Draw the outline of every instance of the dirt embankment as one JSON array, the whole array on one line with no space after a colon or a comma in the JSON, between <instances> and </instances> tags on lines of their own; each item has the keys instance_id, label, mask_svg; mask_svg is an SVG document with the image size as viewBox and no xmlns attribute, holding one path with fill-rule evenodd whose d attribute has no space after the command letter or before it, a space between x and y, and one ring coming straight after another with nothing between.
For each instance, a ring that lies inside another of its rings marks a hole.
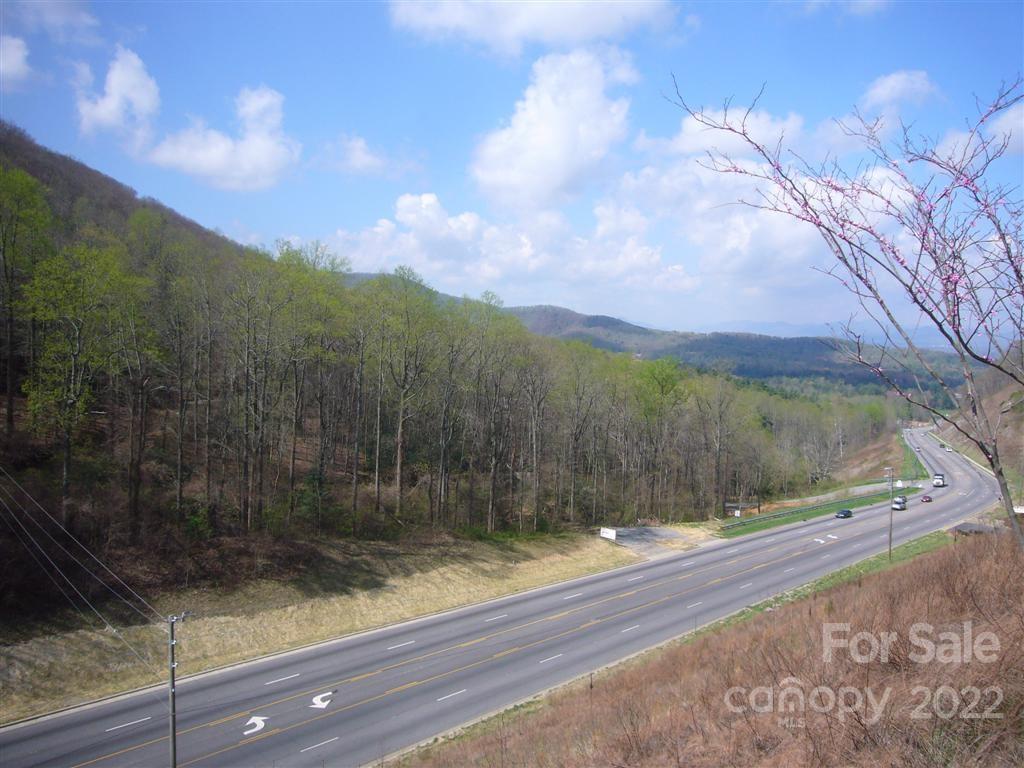
<instances>
[{"instance_id":1,"label":"dirt embankment","mask_svg":"<svg viewBox=\"0 0 1024 768\"><path fill-rule=\"evenodd\" d=\"M467 735L413 756L408 762L420 768L463 768L467 766L745 766L1024 766L1024 556L1006 535L965 539L906 564L781 607L753 619L661 651L598 677L592 687L576 685L522 711L490 720ZM852 639L864 631L857 655L838 644L828 660L826 637Z\"/></svg>"}]
</instances>

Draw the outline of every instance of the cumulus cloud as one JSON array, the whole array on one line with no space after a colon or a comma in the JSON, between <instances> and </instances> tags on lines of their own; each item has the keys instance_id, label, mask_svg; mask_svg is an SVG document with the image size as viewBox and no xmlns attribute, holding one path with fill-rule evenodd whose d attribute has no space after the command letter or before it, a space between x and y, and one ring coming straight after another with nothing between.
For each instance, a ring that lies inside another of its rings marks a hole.
<instances>
[{"instance_id":1,"label":"cumulus cloud","mask_svg":"<svg viewBox=\"0 0 1024 768\"><path fill-rule=\"evenodd\" d=\"M473 211L450 215L434 193L405 194L397 199L393 219L381 219L372 226L358 232L337 231L338 250L360 271L388 271L402 264L411 266L440 288L462 293L468 283L481 290L497 287L536 297L537 286L557 284L570 285L581 291L598 290L609 281L645 292L690 292L699 285L699 279L689 274L683 265L667 263L660 246L644 242L645 219L637 210L608 201L595 207L596 229L586 236L573 233L562 216L550 211L539 212L514 224L490 222Z\"/></svg>"},{"instance_id":2,"label":"cumulus cloud","mask_svg":"<svg viewBox=\"0 0 1024 768\"><path fill-rule=\"evenodd\" d=\"M998 137L1008 137L1007 151L1014 154L1024 154L1024 102L1019 102L1014 106L1000 113L993 121L990 127L991 134Z\"/></svg>"},{"instance_id":3,"label":"cumulus cloud","mask_svg":"<svg viewBox=\"0 0 1024 768\"><path fill-rule=\"evenodd\" d=\"M391 4L391 18L395 25L431 39L457 38L483 45L502 55L517 55L526 44L537 43L550 46L574 46L599 40L616 39L638 27L669 24L675 12L666 0L607 0L599 3L571 0L553 3L527 2L474 2L470 0L394 0Z\"/></svg>"},{"instance_id":4,"label":"cumulus cloud","mask_svg":"<svg viewBox=\"0 0 1024 768\"><path fill-rule=\"evenodd\" d=\"M149 75L144 64L136 53L119 45L107 72L102 93L92 94L92 72L85 64L78 65L78 76L75 84L77 93L76 100L81 132L88 134L100 129L111 130L128 138L136 151L148 142L151 132L151 121L158 111L160 103L159 89L155 80Z\"/></svg>"},{"instance_id":5,"label":"cumulus cloud","mask_svg":"<svg viewBox=\"0 0 1024 768\"><path fill-rule=\"evenodd\" d=\"M566 198L599 166L614 145L625 137L628 129L629 102L626 98L610 99L605 92L608 86L636 81L636 74L625 55L614 52L602 58L590 52L580 50L567 54L551 54L540 59L533 65L531 81L507 124L486 136L477 147L470 171L481 190L496 201L519 208L542 208Z\"/></svg>"},{"instance_id":6,"label":"cumulus cloud","mask_svg":"<svg viewBox=\"0 0 1024 768\"><path fill-rule=\"evenodd\" d=\"M243 88L235 100L236 111L240 127L240 134L235 138L208 126L196 119L190 127L167 137L150 152L150 160L158 165L179 170L198 177L216 187L233 190L254 190L273 186L288 168L298 161L302 146L284 133L283 126L283 95L265 85L255 88Z\"/></svg>"},{"instance_id":7,"label":"cumulus cloud","mask_svg":"<svg viewBox=\"0 0 1024 768\"><path fill-rule=\"evenodd\" d=\"M890 110L906 103L920 103L938 91L924 70L901 70L880 77L873 81L861 99L861 105L865 110L882 112Z\"/></svg>"},{"instance_id":8,"label":"cumulus cloud","mask_svg":"<svg viewBox=\"0 0 1024 768\"><path fill-rule=\"evenodd\" d=\"M28 46L21 38L5 35L1 35L0 40L0 91L8 91L16 88L25 82L32 73L28 60Z\"/></svg>"}]
</instances>

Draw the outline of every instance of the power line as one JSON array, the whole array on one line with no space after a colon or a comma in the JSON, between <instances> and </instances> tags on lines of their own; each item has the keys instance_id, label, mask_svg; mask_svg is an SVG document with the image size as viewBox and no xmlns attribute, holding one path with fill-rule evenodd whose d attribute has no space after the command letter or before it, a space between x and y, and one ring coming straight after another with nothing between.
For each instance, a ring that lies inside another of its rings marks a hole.
<instances>
[{"instance_id":1,"label":"power line","mask_svg":"<svg viewBox=\"0 0 1024 768\"><path fill-rule=\"evenodd\" d=\"M57 547L63 552L80 568L92 577L113 595L148 622L152 619L116 591L109 584L94 573L81 562L58 541L54 537L41 523L32 516L7 488L0 484L0 491L4 492L22 513Z\"/></svg>"},{"instance_id":2,"label":"power line","mask_svg":"<svg viewBox=\"0 0 1024 768\"><path fill-rule=\"evenodd\" d=\"M158 677L162 675L135 648L106 618L75 585L59 566L47 553L7 503L0 497L0 503L23 532L57 573L66 581L68 585L90 609L104 625L106 629L110 630L115 636L119 638L139 661Z\"/></svg>"},{"instance_id":3,"label":"power line","mask_svg":"<svg viewBox=\"0 0 1024 768\"><path fill-rule=\"evenodd\" d=\"M115 573L95 555L45 509L1 464L0 471L41 511L104 570L111 576L133 596L149 609L160 621L164 622L166 618L130 587ZM123 596L117 595L123 600Z\"/></svg>"},{"instance_id":4,"label":"power line","mask_svg":"<svg viewBox=\"0 0 1024 768\"><path fill-rule=\"evenodd\" d=\"M35 551L22 534L11 523L6 517L3 517L4 522L26 550L39 567L47 576L58 590L85 621L87 619L86 615L54 577L50 570L45 567L37 555ZM13 512L0 498L0 503L3 503L9 515L14 516Z\"/></svg>"}]
</instances>

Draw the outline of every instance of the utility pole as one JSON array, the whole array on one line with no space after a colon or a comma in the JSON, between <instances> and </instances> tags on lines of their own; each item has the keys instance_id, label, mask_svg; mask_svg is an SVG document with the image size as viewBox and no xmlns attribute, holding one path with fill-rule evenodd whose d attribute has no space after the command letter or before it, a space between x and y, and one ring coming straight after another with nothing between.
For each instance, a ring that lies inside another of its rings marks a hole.
<instances>
[{"instance_id":1,"label":"utility pole","mask_svg":"<svg viewBox=\"0 0 1024 768\"><path fill-rule=\"evenodd\" d=\"M169 635L168 651L169 675L168 693L169 697L169 728L170 768L177 768L176 753L176 719L175 672L177 664L175 657L176 644L175 633L176 623L185 619L192 612L186 611L179 615L172 615L168 617Z\"/></svg>"},{"instance_id":2,"label":"utility pole","mask_svg":"<svg viewBox=\"0 0 1024 768\"><path fill-rule=\"evenodd\" d=\"M889 516L888 549L888 556L891 563L892 558L893 521L893 467L886 467L885 470L888 476L890 497Z\"/></svg>"}]
</instances>

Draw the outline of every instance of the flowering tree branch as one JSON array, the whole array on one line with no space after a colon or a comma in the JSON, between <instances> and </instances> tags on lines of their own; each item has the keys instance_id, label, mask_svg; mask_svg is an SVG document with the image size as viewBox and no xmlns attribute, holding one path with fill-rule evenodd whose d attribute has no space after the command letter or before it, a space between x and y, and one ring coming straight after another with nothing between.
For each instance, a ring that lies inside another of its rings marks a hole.
<instances>
[{"instance_id":1,"label":"flowering tree branch","mask_svg":"<svg viewBox=\"0 0 1024 768\"><path fill-rule=\"evenodd\" d=\"M683 98L676 83L674 103L705 129L730 135L752 151L753 160L711 150L701 164L712 170L753 180L757 197L738 200L741 204L786 215L816 228L834 259L826 271L851 292L880 329L885 342L871 346L847 323L842 330L850 343L846 351L907 400L958 431L981 451L996 477L1013 532L1024 548L1024 538L1000 457L998 435L1009 401L990 414L983 400L977 377L980 371L992 370L1019 392L1024 386L1024 261L1022 242L1024 211L1019 190L996 181L995 165L1007 152L1010 137L992 133L993 120L1024 100L1023 80L1017 79L984 105L954 141L941 144L913 137L904 125L895 140L888 141L886 124L855 114L852 125L841 124L842 131L862 148L861 161L849 169L832 157L814 165L786 147L782 136L772 144L752 134L752 116L764 88L745 111L737 112L728 101L720 112L693 108ZM922 321L934 327L958 359L964 382L962 394L946 379L914 340L914 328L902 318L902 307L912 306ZM915 377L917 387L902 386L890 370L918 371L961 408L953 417L929 396L927 382Z\"/></svg>"}]
</instances>

